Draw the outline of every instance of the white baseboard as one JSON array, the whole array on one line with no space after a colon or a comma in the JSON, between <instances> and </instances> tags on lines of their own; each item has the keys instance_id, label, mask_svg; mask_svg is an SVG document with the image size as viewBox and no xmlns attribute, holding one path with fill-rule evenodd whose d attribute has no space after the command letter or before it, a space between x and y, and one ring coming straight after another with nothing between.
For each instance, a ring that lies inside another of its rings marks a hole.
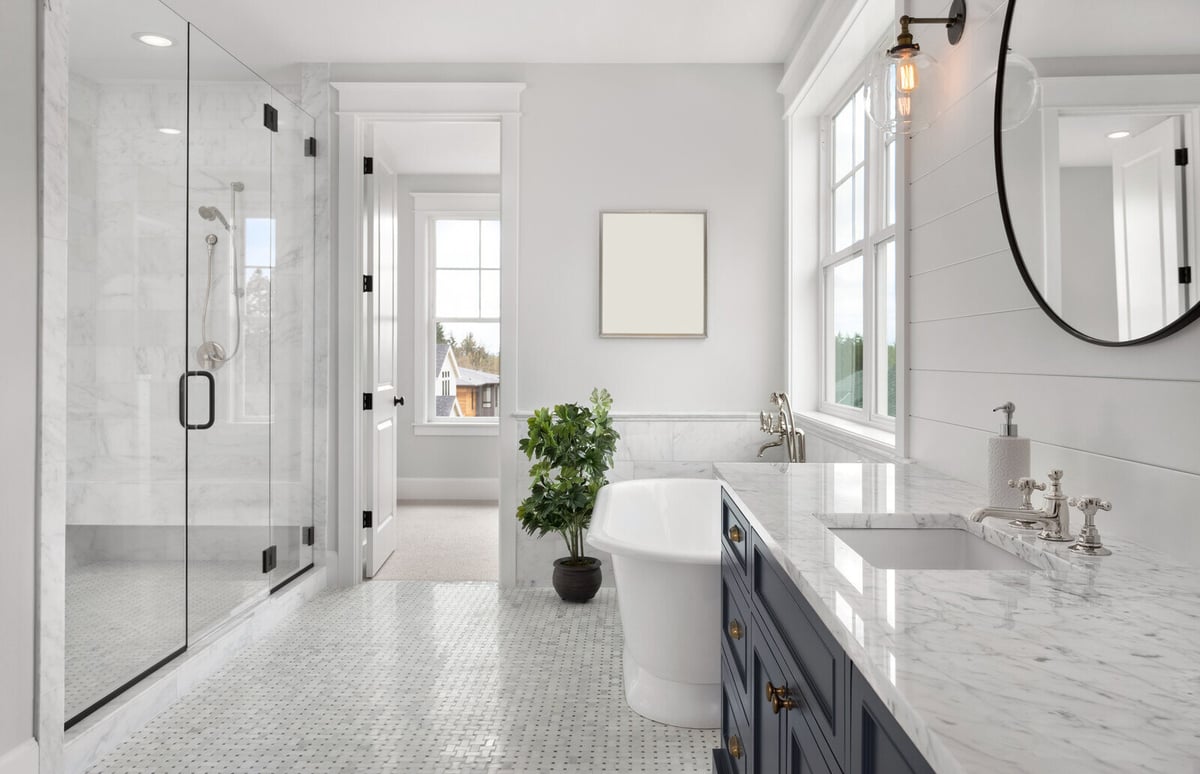
<instances>
[{"instance_id":1,"label":"white baseboard","mask_svg":"<svg viewBox=\"0 0 1200 774\"><path fill-rule=\"evenodd\" d=\"M36 739L29 738L12 749L0 755L0 774L37 774L39 769L38 746Z\"/></svg>"},{"instance_id":2,"label":"white baseboard","mask_svg":"<svg viewBox=\"0 0 1200 774\"><path fill-rule=\"evenodd\" d=\"M397 478L397 500L456 500L479 501L497 501L500 495L498 478Z\"/></svg>"}]
</instances>

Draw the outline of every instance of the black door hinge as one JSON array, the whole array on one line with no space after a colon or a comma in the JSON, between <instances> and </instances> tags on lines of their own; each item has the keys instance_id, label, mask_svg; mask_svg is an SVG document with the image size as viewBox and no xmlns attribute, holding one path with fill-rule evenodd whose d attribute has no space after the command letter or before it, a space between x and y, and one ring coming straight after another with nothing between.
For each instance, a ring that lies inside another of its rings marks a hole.
<instances>
[{"instance_id":1,"label":"black door hinge","mask_svg":"<svg viewBox=\"0 0 1200 774\"><path fill-rule=\"evenodd\" d=\"M366 529L372 528L373 524L372 511L363 511L362 520L363 528Z\"/></svg>"},{"instance_id":2,"label":"black door hinge","mask_svg":"<svg viewBox=\"0 0 1200 774\"><path fill-rule=\"evenodd\" d=\"M368 175L373 174L373 157L364 157L363 162L363 174Z\"/></svg>"},{"instance_id":3,"label":"black door hinge","mask_svg":"<svg viewBox=\"0 0 1200 774\"><path fill-rule=\"evenodd\" d=\"M1183 266L1178 269L1179 284L1192 284L1192 268L1189 266Z\"/></svg>"},{"instance_id":4,"label":"black door hinge","mask_svg":"<svg viewBox=\"0 0 1200 774\"><path fill-rule=\"evenodd\" d=\"M278 132L278 112L274 107L269 104L264 103L264 126L273 132Z\"/></svg>"},{"instance_id":5,"label":"black door hinge","mask_svg":"<svg viewBox=\"0 0 1200 774\"><path fill-rule=\"evenodd\" d=\"M316 157L317 153L317 142L315 137L307 137L304 142L304 157Z\"/></svg>"},{"instance_id":6,"label":"black door hinge","mask_svg":"<svg viewBox=\"0 0 1200 774\"><path fill-rule=\"evenodd\" d=\"M364 411L373 410L373 393L363 393L362 398L362 407Z\"/></svg>"},{"instance_id":7,"label":"black door hinge","mask_svg":"<svg viewBox=\"0 0 1200 774\"><path fill-rule=\"evenodd\" d=\"M262 573L268 573L277 568L277 547L273 545L263 550L262 555Z\"/></svg>"},{"instance_id":8,"label":"black door hinge","mask_svg":"<svg viewBox=\"0 0 1200 774\"><path fill-rule=\"evenodd\" d=\"M1180 148L1175 150L1175 166L1187 166L1189 163L1189 153L1187 148Z\"/></svg>"},{"instance_id":9,"label":"black door hinge","mask_svg":"<svg viewBox=\"0 0 1200 774\"><path fill-rule=\"evenodd\" d=\"M373 275L363 275L363 292L366 293L373 292Z\"/></svg>"},{"instance_id":10,"label":"black door hinge","mask_svg":"<svg viewBox=\"0 0 1200 774\"><path fill-rule=\"evenodd\" d=\"M302 528L302 540L304 545L309 546L315 545L315 529L313 526L310 526Z\"/></svg>"}]
</instances>

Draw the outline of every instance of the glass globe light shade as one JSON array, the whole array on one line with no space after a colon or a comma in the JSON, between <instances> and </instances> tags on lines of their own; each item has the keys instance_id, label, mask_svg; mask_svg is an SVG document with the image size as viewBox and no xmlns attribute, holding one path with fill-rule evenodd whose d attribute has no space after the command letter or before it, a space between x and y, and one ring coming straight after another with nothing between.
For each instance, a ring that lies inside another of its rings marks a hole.
<instances>
[{"instance_id":1,"label":"glass globe light shade","mask_svg":"<svg viewBox=\"0 0 1200 774\"><path fill-rule=\"evenodd\" d=\"M1032 63L1024 57L1010 51L1006 56L1001 112L1001 131L1008 131L1014 129L1022 124L1041 106L1041 86L1037 71Z\"/></svg>"},{"instance_id":2,"label":"glass globe light shade","mask_svg":"<svg viewBox=\"0 0 1200 774\"><path fill-rule=\"evenodd\" d=\"M930 126L938 114L941 103L939 97L943 88L942 69L934 57L915 48L897 51L899 47L879 53L875 58L867 76L868 93L867 113L873 124L883 131L899 135L911 136Z\"/></svg>"}]
</instances>

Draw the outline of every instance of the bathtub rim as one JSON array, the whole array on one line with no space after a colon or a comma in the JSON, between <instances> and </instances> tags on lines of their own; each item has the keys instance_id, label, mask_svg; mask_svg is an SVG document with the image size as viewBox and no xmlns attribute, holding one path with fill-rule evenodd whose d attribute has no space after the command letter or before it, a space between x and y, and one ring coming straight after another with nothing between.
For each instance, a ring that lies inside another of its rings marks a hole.
<instances>
[{"instance_id":1,"label":"bathtub rim","mask_svg":"<svg viewBox=\"0 0 1200 774\"><path fill-rule=\"evenodd\" d=\"M708 552L692 551L686 552L670 551L663 549L651 549L613 536L601 525L597 526L595 516L612 496L609 488L625 484L651 484L663 482L701 481L714 485L715 494L719 497L725 486L717 479L696 477L676 478L654 478L634 479L606 484L599 492L593 514L593 520L585 539L587 545L614 555L666 563L697 565L719 565L721 561L719 514L713 549ZM719 511L721 502L717 500L713 507Z\"/></svg>"}]
</instances>

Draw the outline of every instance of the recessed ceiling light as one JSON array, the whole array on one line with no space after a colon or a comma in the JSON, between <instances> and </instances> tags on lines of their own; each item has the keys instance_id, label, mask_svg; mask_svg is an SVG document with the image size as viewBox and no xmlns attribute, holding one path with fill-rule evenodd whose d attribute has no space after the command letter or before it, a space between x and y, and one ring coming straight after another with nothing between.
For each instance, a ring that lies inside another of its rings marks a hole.
<instances>
[{"instance_id":1,"label":"recessed ceiling light","mask_svg":"<svg viewBox=\"0 0 1200 774\"><path fill-rule=\"evenodd\" d=\"M1123 139L1131 136L1131 132L1127 130L1117 130L1107 134L1107 138L1115 140L1118 139Z\"/></svg>"},{"instance_id":2,"label":"recessed ceiling light","mask_svg":"<svg viewBox=\"0 0 1200 774\"><path fill-rule=\"evenodd\" d=\"M148 46L159 48L174 46L175 41L168 37L153 33L135 33L133 36L136 40Z\"/></svg>"},{"instance_id":3,"label":"recessed ceiling light","mask_svg":"<svg viewBox=\"0 0 1200 774\"><path fill-rule=\"evenodd\" d=\"M181 134L181 130L176 128L168 127L161 127L157 130L161 133L167 135L177 135Z\"/></svg>"}]
</instances>

